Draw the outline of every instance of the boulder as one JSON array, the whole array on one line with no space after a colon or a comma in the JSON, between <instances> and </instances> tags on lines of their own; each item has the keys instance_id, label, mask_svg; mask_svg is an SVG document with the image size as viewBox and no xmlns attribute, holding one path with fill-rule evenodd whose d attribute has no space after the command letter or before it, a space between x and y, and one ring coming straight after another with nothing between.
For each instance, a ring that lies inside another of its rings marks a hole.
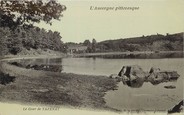
<instances>
[{"instance_id":1,"label":"boulder","mask_svg":"<svg viewBox=\"0 0 184 115\"><path fill-rule=\"evenodd\" d=\"M184 107L184 100L181 101L171 109L167 112L170 113L181 113L179 112L183 113L184 109L183 111Z\"/></svg>"},{"instance_id":2,"label":"boulder","mask_svg":"<svg viewBox=\"0 0 184 115\"><path fill-rule=\"evenodd\" d=\"M148 77L148 81L149 81L154 85L158 84L162 82L166 82L174 80L177 80L178 79L180 75L175 71L162 71L158 69L151 69L150 71L150 75Z\"/></svg>"},{"instance_id":3,"label":"boulder","mask_svg":"<svg viewBox=\"0 0 184 115\"><path fill-rule=\"evenodd\" d=\"M170 81L172 80L176 80L181 76L175 71L165 71L166 75L167 74Z\"/></svg>"},{"instance_id":4,"label":"boulder","mask_svg":"<svg viewBox=\"0 0 184 115\"><path fill-rule=\"evenodd\" d=\"M123 66L121 70L118 75L122 77L123 76L125 75L126 76L129 78L136 79L137 77L141 78L145 78L147 75L147 73L143 71L141 67L137 65L134 65L130 66Z\"/></svg>"},{"instance_id":5,"label":"boulder","mask_svg":"<svg viewBox=\"0 0 184 115\"><path fill-rule=\"evenodd\" d=\"M140 66L136 65L133 65L129 66L123 66L121 70L116 77L116 75L111 75L110 78L121 78L122 82L125 84L129 84L129 86L132 84L140 83L139 84L138 86L141 86L142 82L150 82L154 85L156 85L163 82L173 81L178 79L180 75L175 71L163 71L159 68L152 67L149 72L144 72ZM142 79L140 80L139 80L138 79ZM139 81L137 82L137 80Z\"/></svg>"},{"instance_id":6,"label":"boulder","mask_svg":"<svg viewBox=\"0 0 184 115\"><path fill-rule=\"evenodd\" d=\"M164 86L164 88L169 89L173 89L177 87L173 85L167 85L169 86Z\"/></svg>"},{"instance_id":7,"label":"boulder","mask_svg":"<svg viewBox=\"0 0 184 115\"><path fill-rule=\"evenodd\" d=\"M160 68L158 68L152 67L149 72L151 75L151 73L160 72Z\"/></svg>"},{"instance_id":8,"label":"boulder","mask_svg":"<svg viewBox=\"0 0 184 115\"><path fill-rule=\"evenodd\" d=\"M130 79L130 78L124 75L122 77L123 82L124 81L129 81Z\"/></svg>"},{"instance_id":9,"label":"boulder","mask_svg":"<svg viewBox=\"0 0 184 115\"><path fill-rule=\"evenodd\" d=\"M139 77L136 76L131 74L130 75L129 77L130 81L135 80Z\"/></svg>"}]
</instances>

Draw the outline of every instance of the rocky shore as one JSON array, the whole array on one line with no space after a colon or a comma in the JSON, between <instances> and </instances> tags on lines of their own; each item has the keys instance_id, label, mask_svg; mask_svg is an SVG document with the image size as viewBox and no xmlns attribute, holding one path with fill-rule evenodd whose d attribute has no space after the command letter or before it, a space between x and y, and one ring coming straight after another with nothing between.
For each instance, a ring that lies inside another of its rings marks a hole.
<instances>
[{"instance_id":1,"label":"rocky shore","mask_svg":"<svg viewBox=\"0 0 184 115\"><path fill-rule=\"evenodd\" d=\"M113 74L108 77L110 78L114 78L118 80L118 81L122 81L125 84L131 87L140 87L142 86L144 82L149 82L154 85L161 84L159 83L165 82L176 81L180 76L176 71L172 71L162 70L159 68L152 67L149 72L145 72L140 66L136 65L132 65L128 66L123 66L119 73L117 74ZM166 86L163 88L175 88L175 86Z\"/></svg>"}]
</instances>

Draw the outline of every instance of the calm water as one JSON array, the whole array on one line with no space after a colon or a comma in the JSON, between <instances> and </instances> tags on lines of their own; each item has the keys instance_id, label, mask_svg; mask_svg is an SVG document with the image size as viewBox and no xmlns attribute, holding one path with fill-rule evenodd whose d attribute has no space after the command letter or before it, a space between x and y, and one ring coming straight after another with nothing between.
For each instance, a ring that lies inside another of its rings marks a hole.
<instances>
[{"instance_id":1,"label":"calm water","mask_svg":"<svg viewBox=\"0 0 184 115\"><path fill-rule=\"evenodd\" d=\"M138 88L132 88L125 85L121 82L118 85L118 90L112 91L107 92L105 99L108 106L121 110L127 109L134 110L166 110L172 107L183 99L183 83L184 67L183 58L161 59L113 59L93 58L65 58L67 59L63 59L63 66L64 72L75 73L81 74L104 75L108 76L114 73L118 74L123 65L138 65L142 67L144 71L149 71L151 67L158 67L163 70L166 70L177 71L180 76L180 77L177 81L173 82L161 83L157 85L153 85L149 82L145 82L142 87ZM174 89L166 89L163 87L167 85L173 85L177 87Z\"/></svg>"},{"instance_id":2,"label":"calm water","mask_svg":"<svg viewBox=\"0 0 184 115\"><path fill-rule=\"evenodd\" d=\"M58 65L53 69L55 70L60 70L57 72L62 72L82 74L99 75L103 75L108 76L111 74L118 74L122 67L126 65L138 65L142 67L144 71L149 71L151 67L157 67L161 69L162 70L166 70L177 71L180 76L180 77L177 81L173 82L161 83L157 85L153 85L149 82L145 82L140 88L133 88L126 85L124 85L121 81L118 85L118 90L112 91L107 92L105 97L106 103L108 106L121 110L128 109L135 110L139 109L140 110L166 110L172 107L176 104L183 99L183 83L184 67L183 58L157 59L114 59L94 58L60 58L56 59L39 59L19 61L22 63L29 65L31 68L30 64L34 65L35 64L39 65L41 67L45 68L49 68L49 66L43 66L46 65L52 65L52 70L54 65ZM167 89L163 87L166 85L173 85L177 87L174 89Z\"/></svg>"},{"instance_id":3,"label":"calm water","mask_svg":"<svg viewBox=\"0 0 184 115\"><path fill-rule=\"evenodd\" d=\"M183 58L162 59L112 59L94 58L65 58L62 60L63 70L64 72L71 73L87 74L94 75L104 75L108 76L111 74L118 74L122 67L128 65L138 65L142 67L144 71L149 71L151 67L158 67L163 70L173 70L178 71L178 73L182 74L183 66Z\"/></svg>"}]
</instances>

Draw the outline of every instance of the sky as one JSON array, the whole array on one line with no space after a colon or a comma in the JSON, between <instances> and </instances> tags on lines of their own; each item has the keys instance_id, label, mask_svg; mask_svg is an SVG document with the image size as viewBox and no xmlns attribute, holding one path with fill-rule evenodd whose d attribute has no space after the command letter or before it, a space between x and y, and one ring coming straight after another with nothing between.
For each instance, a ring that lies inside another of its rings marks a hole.
<instances>
[{"instance_id":1,"label":"sky","mask_svg":"<svg viewBox=\"0 0 184 115\"><path fill-rule=\"evenodd\" d=\"M54 31L58 31L62 37L62 42L75 42L77 43L82 42L87 39L91 40L95 38L97 42L112 39L116 39L134 37L138 37L143 35L162 34L170 33L171 34L175 33L184 32L184 18L183 14L184 10L184 0L120 0L89 0L58 0L59 2L67 7L67 10L63 12L63 16L60 21L53 21L52 26L42 23L39 24L40 27L44 27L46 29L50 29ZM139 10L133 10L135 11L127 10L117 10L119 11L112 10L108 11L102 10L90 10L90 6L97 7L139 7Z\"/></svg>"}]
</instances>

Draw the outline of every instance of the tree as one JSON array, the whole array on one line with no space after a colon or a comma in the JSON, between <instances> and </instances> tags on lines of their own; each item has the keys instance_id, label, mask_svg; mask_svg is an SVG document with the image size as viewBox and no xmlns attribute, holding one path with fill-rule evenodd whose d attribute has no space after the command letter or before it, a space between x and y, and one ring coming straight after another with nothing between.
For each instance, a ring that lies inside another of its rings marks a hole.
<instances>
[{"instance_id":1,"label":"tree","mask_svg":"<svg viewBox=\"0 0 184 115\"><path fill-rule=\"evenodd\" d=\"M44 2L41 0L34 0L36 1L28 0L0 0L0 26L14 28L18 26L19 25L33 25L34 22L38 23L41 21L43 21L49 24L52 24L51 20L53 19L60 20L61 15L62 17L62 13L65 9L66 11L66 6L62 5L58 3L54 0L49 0L48 2Z\"/></svg>"},{"instance_id":2,"label":"tree","mask_svg":"<svg viewBox=\"0 0 184 115\"><path fill-rule=\"evenodd\" d=\"M6 47L7 47L5 38L7 38L6 34L7 35L11 34L5 31L7 30L0 28L0 56L6 54L6 52L8 52Z\"/></svg>"},{"instance_id":3,"label":"tree","mask_svg":"<svg viewBox=\"0 0 184 115\"><path fill-rule=\"evenodd\" d=\"M96 43L97 43L95 39L93 37L92 44L92 52L96 52Z\"/></svg>"},{"instance_id":4,"label":"tree","mask_svg":"<svg viewBox=\"0 0 184 115\"><path fill-rule=\"evenodd\" d=\"M66 8L65 6L58 3L54 0L0 0L0 28L2 32L1 34L0 32L0 49L2 49L2 51L0 51L0 55L7 54L11 53L16 55L22 51L26 51L22 49L24 49L28 50L33 49L37 50L40 49L44 50L45 49L49 49L57 51L63 51L64 47L64 46L61 40L61 37L58 32L54 32L50 31L48 33L45 29L41 29L38 27L33 26L34 23L38 23L42 21L48 24L52 24L52 20L54 19L59 21L61 16L62 18L62 12L67 9Z\"/></svg>"},{"instance_id":5,"label":"tree","mask_svg":"<svg viewBox=\"0 0 184 115\"><path fill-rule=\"evenodd\" d=\"M92 44L96 44L97 43L95 39L93 37Z\"/></svg>"},{"instance_id":6,"label":"tree","mask_svg":"<svg viewBox=\"0 0 184 115\"><path fill-rule=\"evenodd\" d=\"M90 40L85 40L83 43L84 46L90 46L91 44Z\"/></svg>"}]
</instances>

